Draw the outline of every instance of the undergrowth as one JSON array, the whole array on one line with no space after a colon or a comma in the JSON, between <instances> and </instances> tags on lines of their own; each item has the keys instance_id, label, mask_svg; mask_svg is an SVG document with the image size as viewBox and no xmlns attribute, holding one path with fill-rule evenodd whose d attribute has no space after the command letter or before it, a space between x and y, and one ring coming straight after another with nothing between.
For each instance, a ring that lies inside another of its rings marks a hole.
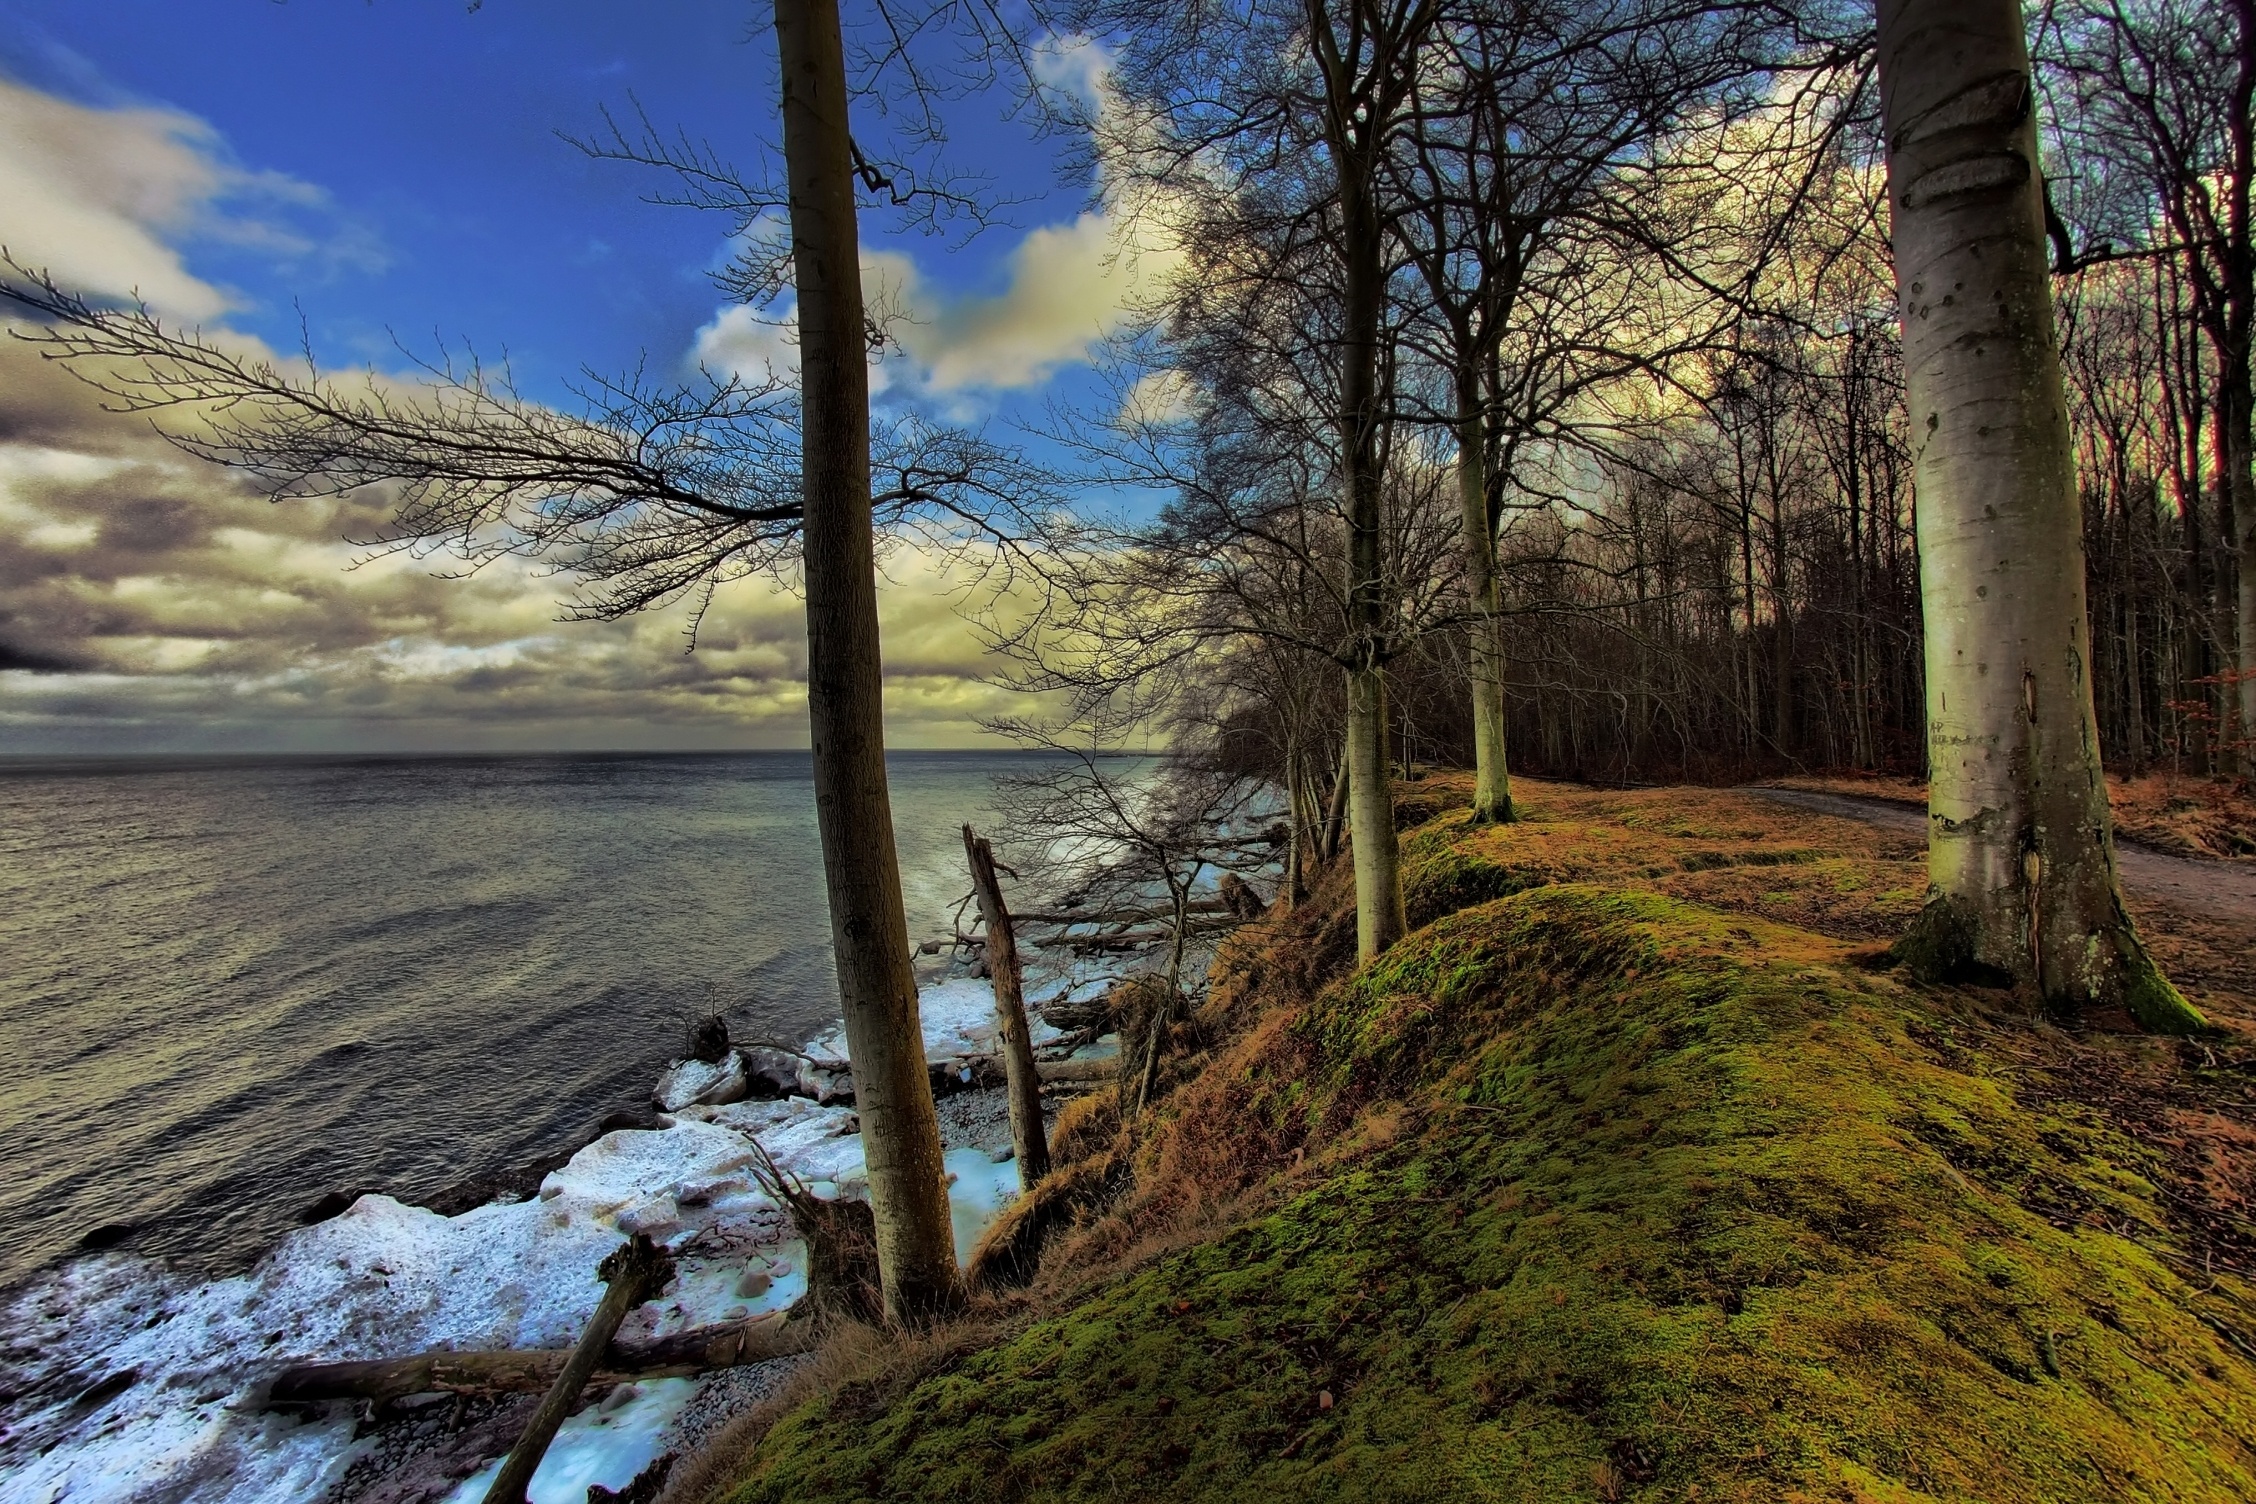
<instances>
[{"instance_id":1,"label":"undergrowth","mask_svg":"<svg viewBox=\"0 0 2256 1504\"><path fill-rule=\"evenodd\" d=\"M1338 892L1232 947L1215 1003L1187 1028L1171 1096L1139 1124L1095 1104L1061 1130L1064 1231L1024 1244L1040 1262L1031 1291L995 1306L977 1341L927 1344L928 1361L839 1380L779 1419L738 1466L734 1500L1101 1500L2244 1500L2256 1496L2256 1372L2245 1286L2185 1269L2139 1150L2090 1115L2021 1101L1989 1051L2007 1029L1970 994L1872 974L1824 936L1617 886L1534 881L1541 863L1497 860L1496 834L1473 835L1445 813L1405 844L1409 885L1446 911L1360 973L1326 978L1337 949Z\"/></svg>"}]
</instances>

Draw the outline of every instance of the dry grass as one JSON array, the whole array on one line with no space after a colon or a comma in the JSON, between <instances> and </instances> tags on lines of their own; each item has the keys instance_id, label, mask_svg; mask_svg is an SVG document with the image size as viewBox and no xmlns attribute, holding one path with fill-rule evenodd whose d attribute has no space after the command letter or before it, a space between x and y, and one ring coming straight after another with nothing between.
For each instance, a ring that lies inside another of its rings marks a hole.
<instances>
[{"instance_id":1,"label":"dry grass","mask_svg":"<svg viewBox=\"0 0 2256 1504\"><path fill-rule=\"evenodd\" d=\"M1646 888L1722 910L1758 916L1841 940L1879 945L1901 934L1920 907L1927 883L1925 848L1917 840L1855 820L1807 811L1732 790L1688 787L1612 791L1519 778L1514 788L1527 817L1518 825L1497 827L1461 843L1498 862L1538 862L1557 869L1563 879ZM2223 1027L2256 1039L2256 940L2236 926L2133 895L2127 904L2159 965L2196 1005ZM1822 792L1876 792L1820 780L1786 780L1781 785ZM1470 788L1466 775L1445 772L1427 780L1438 789Z\"/></svg>"}]
</instances>

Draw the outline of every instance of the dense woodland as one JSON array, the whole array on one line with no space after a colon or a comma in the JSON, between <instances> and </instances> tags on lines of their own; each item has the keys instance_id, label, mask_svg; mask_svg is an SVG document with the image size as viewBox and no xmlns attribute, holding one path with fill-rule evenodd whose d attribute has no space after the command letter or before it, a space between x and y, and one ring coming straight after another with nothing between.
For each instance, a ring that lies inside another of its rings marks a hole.
<instances>
[{"instance_id":1,"label":"dense woodland","mask_svg":"<svg viewBox=\"0 0 2256 1504\"><path fill-rule=\"evenodd\" d=\"M1599 780L1720 780L1791 768L1923 769L1931 780L1930 901L1903 954L1919 974L2004 977L2061 1010L2120 1005L2152 1029L2201 1025L2145 954L2116 888L2099 767L2239 771L2256 711L2256 495L2250 437L2256 0L2064 0L2024 14L2012 0L1200 0L1058 0L1021 32L978 4L777 4L781 160L740 171L670 129L617 127L584 149L658 176L661 198L731 215L742 251L721 284L797 325L797 376L599 383L579 413L528 401L478 369L433 368L419 385L332 379L165 327L144 309L96 305L20 266L5 287L41 342L194 453L251 471L279 498L382 485L399 497L393 547L545 556L579 581L573 612L612 617L776 573L806 593L811 737L837 955L890 1315L959 1298L889 817L873 555L885 535L953 551L990 585L974 601L1031 709L1004 730L1078 750L1152 746L1266 780L1290 810L1285 902L1334 856L1352 863L1359 955L1372 961L1407 933L1392 784L1403 765L1443 759L1476 769L1472 823L1512 821L1511 767ZM927 414L872 418L867 359L891 336L860 284L857 215L976 225L988 208L946 165L947 110L1000 88L1071 142L1122 238L1175 268L1108 354L1113 399L1032 437L953 429ZM1101 49L1085 88L1055 83L1059 38Z\"/></svg>"},{"instance_id":2,"label":"dense woodland","mask_svg":"<svg viewBox=\"0 0 2256 1504\"><path fill-rule=\"evenodd\" d=\"M1919 550L1874 76L1855 15L1636 4L1515 10L1408 88L1400 129L1375 175L1386 303L1380 373L1397 620L1387 686L1399 759L1470 763L1478 582L1451 544L1467 417L1477 418L1494 546L1509 755L1515 767L1596 780L1720 780L1795 767L1925 772ZM2247 739L2236 718L2248 429L2250 93L2256 74L2256 25L2245 5L2051 5L2031 18L2054 290L2082 513L2098 727L2110 768L2231 771ZM1121 623L1145 651L1169 625L1263 662L1225 678L1281 755L1308 689L1272 664L1280 634L1320 651L1339 619L1277 625L1330 561L1302 514L1339 527L1337 430L1328 421L1339 291L1321 267L1339 232L1327 185L1286 170L1291 95L1279 86L1275 116L1197 124L1248 155L1240 178L1118 142L1112 160L1149 171L1198 268L1147 329L1150 368L1190 375L1197 408L1116 423L1094 464L1178 490L1164 522L1107 538L1162 573L1083 580L1075 618L1105 589L1168 594L1179 618ZM1183 82L1129 63L1122 80L1164 108ZM1648 28L1693 29L1713 50L1652 53Z\"/></svg>"}]
</instances>

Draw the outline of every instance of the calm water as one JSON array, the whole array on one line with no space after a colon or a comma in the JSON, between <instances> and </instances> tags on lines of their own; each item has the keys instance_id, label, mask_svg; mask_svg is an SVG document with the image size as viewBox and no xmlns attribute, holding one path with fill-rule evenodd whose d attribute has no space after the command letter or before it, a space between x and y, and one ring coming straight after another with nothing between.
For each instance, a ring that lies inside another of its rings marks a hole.
<instances>
[{"instance_id":1,"label":"calm water","mask_svg":"<svg viewBox=\"0 0 2256 1504\"><path fill-rule=\"evenodd\" d=\"M641 1101L693 1011L730 1010L740 1030L803 1037L834 1016L827 921L805 753L745 755L61 762L0 765L0 1189L0 1283L67 1253L97 1224L137 1224L130 1248L216 1269L247 1261L325 1190L379 1188L412 1198L563 1146L609 1111ZM964 884L959 824L985 817L992 774L1022 760L1006 754L896 754L892 788L912 936L942 932Z\"/></svg>"}]
</instances>

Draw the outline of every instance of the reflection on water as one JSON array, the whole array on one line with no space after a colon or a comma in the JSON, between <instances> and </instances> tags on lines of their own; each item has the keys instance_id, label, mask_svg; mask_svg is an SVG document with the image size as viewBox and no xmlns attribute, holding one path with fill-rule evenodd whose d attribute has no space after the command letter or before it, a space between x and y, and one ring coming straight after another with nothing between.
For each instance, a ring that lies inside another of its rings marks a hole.
<instances>
[{"instance_id":1,"label":"reflection on water","mask_svg":"<svg viewBox=\"0 0 2256 1504\"><path fill-rule=\"evenodd\" d=\"M323 1191L383 1188L411 1198L556 1148L609 1111L642 1100L692 1010L731 1009L741 1032L802 1037L833 1018L828 929L805 753L740 755L60 762L0 764L0 1140L9 1147L0 1189L0 1282L68 1253L91 1227L136 1224L130 1247L214 1269L246 1261ZM893 798L912 935L943 932L964 885L959 825L985 818L991 775L1025 759L1011 754L906 754L892 758Z\"/></svg>"}]
</instances>

